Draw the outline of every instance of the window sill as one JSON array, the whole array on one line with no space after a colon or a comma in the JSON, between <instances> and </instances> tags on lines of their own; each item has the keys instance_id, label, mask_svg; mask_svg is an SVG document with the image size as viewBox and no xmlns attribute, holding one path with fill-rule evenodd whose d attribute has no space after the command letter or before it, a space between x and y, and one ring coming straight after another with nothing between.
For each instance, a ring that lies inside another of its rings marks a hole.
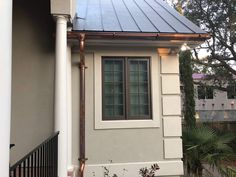
<instances>
[{"instance_id":1,"label":"window sill","mask_svg":"<svg viewBox=\"0 0 236 177\"><path fill-rule=\"evenodd\" d=\"M95 119L95 129L122 129L139 128L150 128L159 127L159 121L157 120L125 120L107 121L101 121L103 120L97 121Z\"/></svg>"}]
</instances>

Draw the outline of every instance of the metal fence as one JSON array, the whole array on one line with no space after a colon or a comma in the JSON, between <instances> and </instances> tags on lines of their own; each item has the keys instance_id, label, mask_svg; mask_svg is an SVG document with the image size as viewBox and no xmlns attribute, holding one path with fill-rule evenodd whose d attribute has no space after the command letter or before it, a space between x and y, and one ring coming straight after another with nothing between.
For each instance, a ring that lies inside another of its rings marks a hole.
<instances>
[{"instance_id":1,"label":"metal fence","mask_svg":"<svg viewBox=\"0 0 236 177\"><path fill-rule=\"evenodd\" d=\"M59 132L56 132L46 140L29 153L20 160L10 167L10 177L57 177L58 175L58 138Z\"/></svg>"}]
</instances>

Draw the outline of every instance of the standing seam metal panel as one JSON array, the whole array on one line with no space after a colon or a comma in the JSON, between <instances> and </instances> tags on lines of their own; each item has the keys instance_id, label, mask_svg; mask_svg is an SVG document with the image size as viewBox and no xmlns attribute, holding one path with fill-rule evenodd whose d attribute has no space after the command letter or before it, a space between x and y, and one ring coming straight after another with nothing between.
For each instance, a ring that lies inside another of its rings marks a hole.
<instances>
[{"instance_id":1,"label":"standing seam metal panel","mask_svg":"<svg viewBox=\"0 0 236 177\"><path fill-rule=\"evenodd\" d=\"M190 21L181 15L161 0L78 0L77 13L77 17L74 21L73 30L84 31L98 31L121 32L136 32L169 33L183 33L192 34L197 33L202 34L206 33Z\"/></svg>"}]
</instances>

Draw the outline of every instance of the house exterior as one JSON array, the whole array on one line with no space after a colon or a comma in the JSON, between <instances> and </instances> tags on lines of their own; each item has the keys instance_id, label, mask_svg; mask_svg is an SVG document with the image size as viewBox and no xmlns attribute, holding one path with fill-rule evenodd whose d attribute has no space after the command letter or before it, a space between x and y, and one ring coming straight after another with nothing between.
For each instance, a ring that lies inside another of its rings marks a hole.
<instances>
[{"instance_id":1,"label":"house exterior","mask_svg":"<svg viewBox=\"0 0 236 177\"><path fill-rule=\"evenodd\" d=\"M0 36L1 41L0 50L2 57L0 67L0 110L1 114L0 125L1 144L0 149L0 174L5 177L9 176L9 163L13 164L42 141L56 131L60 132L58 142L58 177L73 176L103 176L105 166L113 174L136 177L140 168L149 167L156 163L160 166L157 176L179 176L183 174L181 127L181 107L179 81L178 51L185 42L190 46L197 46L210 36L160 0L111 1L107 0L97 1L75 0L42 0L36 3L29 0L8 0L1 3L0 13L3 18ZM10 142L16 145L10 152L9 147Z\"/></svg>"},{"instance_id":2,"label":"house exterior","mask_svg":"<svg viewBox=\"0 0 236 177\"><path fill-rule=\"evenodd\" d=\"M212 89L214 88L210 86L203 86L195 85L195 99L196 105L195 109L197 113L197 117L199 121L208 122L232 122L236 121L235 112L236 114L236 106L235 108L236 99L235 94L236 96L236 91L235 86L231 86L228 90L229 91L221 91L216 89ZM205 82L204 81L205 74L193 74L193 80L197 82L201 81Z\"/></svg>"}]
</instances>

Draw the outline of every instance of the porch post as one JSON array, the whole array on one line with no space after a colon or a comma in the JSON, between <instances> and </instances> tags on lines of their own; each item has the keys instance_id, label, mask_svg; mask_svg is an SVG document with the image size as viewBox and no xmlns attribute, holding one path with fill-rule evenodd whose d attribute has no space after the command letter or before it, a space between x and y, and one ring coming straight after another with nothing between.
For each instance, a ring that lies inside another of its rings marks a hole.
<instances>
[{"instance_id":1,"label":"porch post","mask_svg":"<svg viewBox=\"0 0 236 177\"><path fill-rule=\"evenodd\" d=\"M73 170L72 167L72 90L71 83L72 85L71 78L71 46L69 45L67 45L67 96L68 106L67 104L68 111L67 109L68 117L68 144L67 142L68 148L68 158L67 156L68 162L68 169L69 171Z\"/></svg>"},{"instance_id":2,"label":"porch post","mask_svg":"<svg viewBox=\"0 0 236 177\"><path fill-rule=\"evenodd\" d=\"M60 131L58 142L58 176L61 177L66 177L67 175L67 145L68 141L67 120L67 115L68 117L67 108L67 73L67 19L64 15L59 15L54 17L56 17L56 53L55 76L55 101L54 105L55 117L55 129L56 131Z\"/></svg>"},{"instance_id":3,"label":"porch post","mask_svg":"<svg viewBox=\"0 0 236 177\"><path fill-rule=\"evenodd\" d=\"M12 0L1 1L0 12L1 19L0 38L0 52L1 56L0 63L0 145L0 175L5 177L9 177L9 157L10 135L10 130L11 108L11 88L12 56Z\"/></svg>"}]
</instances>

